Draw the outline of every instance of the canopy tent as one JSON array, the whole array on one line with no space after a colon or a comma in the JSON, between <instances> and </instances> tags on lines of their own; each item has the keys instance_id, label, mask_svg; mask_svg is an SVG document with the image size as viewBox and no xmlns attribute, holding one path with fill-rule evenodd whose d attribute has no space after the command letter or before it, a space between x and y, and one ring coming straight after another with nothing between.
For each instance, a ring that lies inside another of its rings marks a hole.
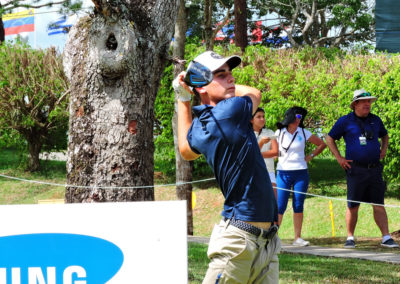
<instances>
[{"instance_id":1,"label":"canopy tent","mask_svg":"<svg viewBox=\"0 0 400 284\"><path fill-rule=\"evenodd\" d=\"M386 51L392 53L400 52L400 0L376 0L376 9L375 13L376 19L376 49L382 51Z\"/></svg>"}]
</instances>

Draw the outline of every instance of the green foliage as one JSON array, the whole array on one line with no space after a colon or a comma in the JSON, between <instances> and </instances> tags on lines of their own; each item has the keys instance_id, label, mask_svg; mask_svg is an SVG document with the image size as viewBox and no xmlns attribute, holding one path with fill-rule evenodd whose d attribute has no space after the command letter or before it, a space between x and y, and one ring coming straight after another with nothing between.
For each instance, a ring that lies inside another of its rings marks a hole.
<instances>
[{"instance_id":1,"label":"green foliage","mask_svg":"<svg viewBox=\"0 0 400 284\"><path fill-rule=\"evenodd\" d=\"M286 109L295 105L305 107L309 113L306 119L306 124L315 134L327 134L337 119L351 111L349 107L352 97L352 93L355 89L364 88L379 97L378 101L373 105L373 112L381 117L388 130L390 138L389 148L385 162L385 174L387 179L394 182L399 180L398 171L400 167L400 143L400 126L398 118L399 98L400 61L398 56L389 56L383 53L373 54L345 53L337 49L311 48L305 48L297 51L292 49L271 51L261 47L249 47L243 59L245 67L237 72L244 73L236 77L237 83L250 85L258 87L263 93L261 106L265 108L268 127L274 129L275 123L282 119ZM340 141L340 147L343 152L343 141ZM330 152L325 151L325 155Z\"/></svg>"},{"instance_id":2,"label":"green foliage","mask_svg":"<svg viewBox=\"0 0 400 284\"><path fill-rule=\"evenodd\" d=\"M170 65L165 68L156 99L154 108L155 116L155 129L154 133L156 138L155 141L155 171L161 171L168 176L175 174L175 156L172 125L172 120L174 109L174 92L172 87L173 73L173 65Z\"/></svg>"},{"instance_id":3,"label":"green foliage","mask_svg":"<svg viewBox=\"0 0 400 284\"><path fill-rule=\"evenodd\" d=\"M261 106L265 108L267 128L275 129L276 122L282 120L285 111L290 107L296 105L304 107L309 111L305 123L312 132L321 136L326 135L339 117L350 112L350 104L354 90L364 88L380 98L373 104L372 112L380 116L389 132L389 146L385 163L385 176L388 181L395 182L400 180L398 173L400 169L400 122L398 118L400 86L400 59L398 55L389 55L384 53L372 54L361 52L353 52L346 53L338 49L313 48L274 50L261 46L249 46L242 56L243 62L242 67L234 69L233 73L237 83L256 87L262 91L262 99ZM169 140L169 145L173 145L173 138L170 123L173 114L162 112L162 117L156 112L156 117L165 122L165 127L162 131L163 143ZM164 79L157 100L156 105L161 103L160 108L167 107L160 99L160 94L167 86L169 98L173 98L171 86L172 76L172 69L168 70L168 80ZM186 48L186 57L187 63L205 49L189 44ZM232 45L227 48L217 46L215 50L223 55L240 54L239 49ZM343 138L338 144L340 151L344 150ZM325 150L323 155L331 156L329 150ZM173 154L169 154L169 158L173 165ZM172 110L172 104L167 106Z\"/></svg>"},{"instance_id":4,"label":"green foliage","mask_svg":"<svg viewBox=\"0 0 400 284\"><path fill-rule=\"evenodd\" d=\"M0 149L5 148L14 147L12 148L17 148L21 150L26 148L26 143L21 143L22 140L23 142L23 139L19 134L18 132L12 129L7 129L3 128L2 130L0 127Z\"/></svg>"},{"instance_id":5,"label":"green foliage","mask_svg":"<svg viewBox=\"0 0 400 284\"><path fill-rule=\"evenodd\" d=\"M66 149L67 138L68 118L67 105L68 107L67 93L68 83L63 71L61 58L54 49L40 50L35 50L19 43L14 45L7 43L0 46L0 81L2 85L0 89L0 128L1 146L13 147L20 146L20 138L22 137L27 141L26 145L37 145L39 150L43 145L45 150L58 149Z\"/></svg>"}]
</instances>

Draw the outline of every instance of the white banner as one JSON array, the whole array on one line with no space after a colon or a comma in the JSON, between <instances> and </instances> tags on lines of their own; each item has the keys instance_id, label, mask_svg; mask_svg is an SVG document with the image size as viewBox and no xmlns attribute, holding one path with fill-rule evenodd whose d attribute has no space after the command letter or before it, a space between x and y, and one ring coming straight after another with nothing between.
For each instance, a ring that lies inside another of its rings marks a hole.
<instances>
[{"instance_id":1,"label":"white banner","mask_svg":"<svg viewBox=\"0 0 400 284\"><path fill-rule=\"evenodd\" d=\"M186 201L169 201L164 202L91 203L79 204L15 205L5 205L0 207L0 284L99 284L106 283L113 284L150 283L187 283L188 274L187 261Z\"/></svg>"}]
</instances>

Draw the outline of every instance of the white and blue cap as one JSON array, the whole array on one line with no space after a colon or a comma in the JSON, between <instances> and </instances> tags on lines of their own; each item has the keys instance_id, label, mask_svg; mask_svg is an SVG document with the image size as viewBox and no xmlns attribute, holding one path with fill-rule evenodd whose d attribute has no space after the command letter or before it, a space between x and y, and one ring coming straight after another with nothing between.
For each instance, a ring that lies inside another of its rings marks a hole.
<instances>
[{"instance_id":1,"label":"white and blue cap","mask_svg":"<svg viewBox=\"0 0 400 284\"><path fill-rule=\"evenodd\" d=\"M193 61L197 62L203 65L209 69L212 72L216 71L219 68L226 63L227 63L231 70L238 66L241 62L241 58L240 57L235 55L233 56L228 57L224 57L212 51L206 51L196 57Z\"/></svg>"}]
</instances>

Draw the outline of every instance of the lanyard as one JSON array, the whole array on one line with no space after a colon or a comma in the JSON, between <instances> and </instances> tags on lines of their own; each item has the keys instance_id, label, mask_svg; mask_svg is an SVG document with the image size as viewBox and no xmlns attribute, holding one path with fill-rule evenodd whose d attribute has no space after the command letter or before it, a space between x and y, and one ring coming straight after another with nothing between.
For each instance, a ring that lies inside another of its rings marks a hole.
<instances>
[{"instance_id":1,"label":"lanyard","mask_svg":"<svg viewBox=\"0 0 400 284\"><path fill-rule=\"evenodd\" d=\"M364 137L368 136L367 135L367 132L365 128L365 125L370 123L369 118L369 116L367 116L364 120L359 117L358 116L354 114L356 123L357 123L360 128L361 132L361 136ZM372 129L371 131L373 131Z\"/></svg>"},{"instance_id":2,"label":"lanyard","mask_svg":"<svg viewBox=\"0 0 400 284\"><path fill-rule=\"evenodd\" d=\"M288 147L285 148L282 143L283 143L283 139L285 134L285 131L283 134L281 138L281 143L280 143L282 147L286 152L287 153L295 139L298 133L298 130L293 137L291 141L288 146Z\"/></svg>"}]
</instances>

